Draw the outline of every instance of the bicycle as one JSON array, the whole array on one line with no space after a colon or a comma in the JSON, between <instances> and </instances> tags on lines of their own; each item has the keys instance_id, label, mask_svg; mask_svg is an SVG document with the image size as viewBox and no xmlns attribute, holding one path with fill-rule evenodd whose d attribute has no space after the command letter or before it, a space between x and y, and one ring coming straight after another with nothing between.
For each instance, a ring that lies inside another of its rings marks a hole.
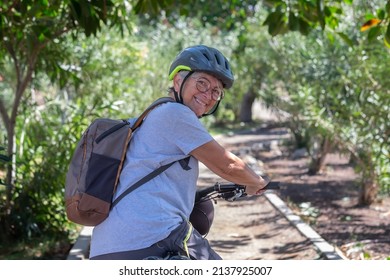
<instances>
[{"instance_id":1,"label":"bicycle","mask_svg":"<svg viewBox=\"0 0 390 280\"><path fill-rule=\"evenodd\" d=\"M201 189L196 192L195 203L194 208L190 216L190 221L195 229L202 235L205 237L208 233L212 225L214 217L214 208L213 203L218 199L223 199L227 201L233 202L248 195L245 191L246 190L245 186L232 183L218 183L218 181L215 185ZM279 189L279 182L270 182L263 190L275 190Z\"/></svg>"},{"instance_id":2,"label":"bicycle","mask_svg":"<svg viewBox=\"0 0 390 280\"><path fill-rule=\"evenodd\" d=\"M230 202L233 202L248 195L247 194L245 186L232 183L216 183L215 185L197 190L196 194L194 207L189 220L195 230L196 229L205 239L212 225L214 218L214 203L218 199L223 199ZM167 252L166 257L162 258L152 256L147 258L147 260L189 260L190 258L175 252ZM279 182L270 182L263 190L274 190L279 189Z\"/></svg>"},{"instance_id":3,"label":"bicycle","mask_svg":"<svg viewBox=\"0 0 390 280\"><path fill-rule=\"evenodd\" d=\"M179 231L173 233L173 242L169 239L165 244L163 239L157 248L158 254L156 256L152 252L150 256L143 257L142 260L187 260L192 259L188 252L187 243L192 233L192 228L197 231L197 238L199 238L199 234L204 238L206 237L212 225L214 217L214 206L213 204L216 199L223 199L227 201L232 202L244 197L247 196L246 187L241 185L230 183L216 183L215 185L198 190L195 195L195 201L193 209L189 219L189 223L184 223L180 225L182 228L178 227ZM187 234L183 242L183 246L179 250L175 249L179 246L176 239L183 234L183 230L187 230ZM276 182L271 182L263 189L267 190L272 189L277 189L279 184ZM169 249L164 252L165 248L176 248L174 249ZM135 256L136 260L141 256ZM129 259L127 255L124 259ZM150 252L154 250L153 248Z\"/></svg>"}]
</instances>

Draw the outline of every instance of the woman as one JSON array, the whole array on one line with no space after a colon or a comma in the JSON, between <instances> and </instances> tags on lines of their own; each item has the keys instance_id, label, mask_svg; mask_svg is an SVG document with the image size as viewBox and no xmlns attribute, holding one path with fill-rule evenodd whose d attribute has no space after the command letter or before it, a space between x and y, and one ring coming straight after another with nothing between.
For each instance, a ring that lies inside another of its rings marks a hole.
<instances>
[{"instance_id":1,"label":"woman","mask_svg":"<svg viewBox=\"0 0 390 280\"><path fill-rule=\"evenodd\" d=\"M185 48L174 60L169 71L169 77L172 82L169 94L176 102L162 104L152 111L134 135L129 147L125 164L122 171L116 197L138 180L160 166L191 156L189 160L174 164L168 169L127 196L111 210L109 217L95 228L92 235L90 259L161 259L171 255L187 257L193 259L221 259L204 238L194 229L189 221L189 217L193 208L198 176L198 161L202 162L206 167L225 180L246 186L247 195L261 194L268 181L255 173L240 159L217 143L198 119L214 112L224 96L224 89L228 89L233 85L234 79L228 60L217 49L201 45Z\"/></svg>"}]
</instances>

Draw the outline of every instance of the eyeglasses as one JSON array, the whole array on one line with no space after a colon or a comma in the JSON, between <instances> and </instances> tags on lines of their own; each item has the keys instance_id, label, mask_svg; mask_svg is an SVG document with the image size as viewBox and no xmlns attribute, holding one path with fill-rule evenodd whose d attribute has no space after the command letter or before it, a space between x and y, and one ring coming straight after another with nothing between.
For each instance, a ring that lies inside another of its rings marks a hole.
<instances>
[{"instance_id":1,"label":"eyeglasses","mask_svg":"<svg viewBox=\"0 0 390 280\"><path fill-rule=\"evenodd\" d=\"M224 96L224 91L221 89L217 87L216 87L212 89L211 88L211 82L207 79L203 77L198 78L194 77L191 78L196 79L196 87L200 92L205 93L209 91L211 89L211 97L214 101L218 101L222 99Z\"/></svg>"}]
</instances>

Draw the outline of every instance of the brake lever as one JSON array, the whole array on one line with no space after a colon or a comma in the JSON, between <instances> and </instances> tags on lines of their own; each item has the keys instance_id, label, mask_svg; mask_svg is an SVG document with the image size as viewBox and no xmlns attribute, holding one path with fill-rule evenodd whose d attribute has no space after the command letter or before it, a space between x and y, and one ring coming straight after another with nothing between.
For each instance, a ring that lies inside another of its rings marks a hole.
<instances>
[{"instance_id":1,"label":"brake lever","mask_svg":"<svg viewBox=\"0 0 390 280\"><path fill-rule=\"evenodd\" d=\"M243 190L240 190L236 191L234 196L228 199L228 201L232 202L234 201L238 198L240 198L246 196L246 194L247 193L243 192Z\"/></svg>"},{"instance_id":2,"label":"brake lever","mask_svg":"<svg viewBox=\"0 0 390 280\"><path fill-rule=\"evenodd\" d=\"M247 195L244 190L240 189L236 190L233 190L235 191L223 194L222 192L221 197L224 199L230 202L232 202L239 198L243 197ZM233 195L230 194L233 193Z\"/></svg>"}]
</instances>

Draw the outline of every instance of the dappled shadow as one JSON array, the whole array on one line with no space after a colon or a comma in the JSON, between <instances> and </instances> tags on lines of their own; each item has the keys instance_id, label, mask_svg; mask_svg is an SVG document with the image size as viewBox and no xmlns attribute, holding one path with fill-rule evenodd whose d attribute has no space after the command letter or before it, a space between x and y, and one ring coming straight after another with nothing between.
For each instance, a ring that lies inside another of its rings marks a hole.
<instances>
[{"instance_id":1,"label":"dappled shadow","mask_svg":"<svg viewBox=\"0 0 390 280\"><path fill-rule=\"evenodd\" d=\"M241 247L247 246L251 242L251 238L249 236L243 235L242 236L238 236L233 240L221 240L223 239L214 240L210 241L211 246L215 249L220 252L226 252L238 250L240 246Z\"/></svg>"},{"instance_id":2,"label":"dappled shadow","mask_svg":"<svg viewBox=\"0 0 390 280\"><path fill-rule=\"evenodd\" d=\"M282 255L281 260L295 259L296 255L300 254L298 253L300 252L304 252L308 250L312 245L310 241L306 240L302 242L287 242L281 246L277 246L273 247L273 253Z\"/></svg>"},{"instance_id":3,"label":"dappled shadow","mask_svg":"<svg viewBox=\"0 0 390 280\"><path fill-rule=\"evenodd\" d=\"M247 228L259 226L263 224L272 224L273 228L275 231L275 233L291 228L291 226L282 215L278 215L278 212L274 210L273 214L272 216L268 216L258 215L257 219L253 219L249 221L241 223L240 226L244 227L242 228Z\"/></svg>"},{"instance_id":4,"label":"dappled shadow","mask_svg":"<svg viewBox=\"0 0 390 280\"><path fill-rule=\"evenodd\" d=\"M280 187L278 194L288 200L292 200L298 203L308 201L326 201L339 200L343 199L349 196L356 196L356 185L355 181L331 182L333 181L323 181L315 184L310 184L306 182L295 183L281 182Z\"/></svg>"}]
</instances>

